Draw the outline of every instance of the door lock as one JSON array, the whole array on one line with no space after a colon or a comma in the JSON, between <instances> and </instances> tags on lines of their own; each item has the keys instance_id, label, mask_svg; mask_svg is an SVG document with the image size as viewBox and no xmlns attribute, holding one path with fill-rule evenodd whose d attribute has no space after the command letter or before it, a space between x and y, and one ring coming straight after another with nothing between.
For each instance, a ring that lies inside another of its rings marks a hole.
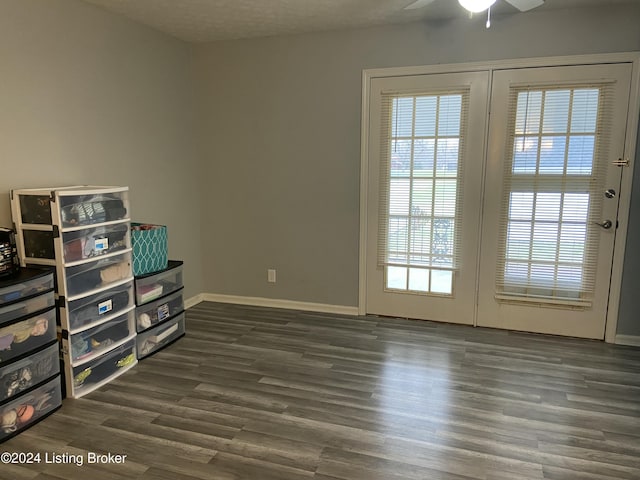
<instances>
[{"instance_id":1,"label":"door lock","mask_svg":"<svg viewBox=\"0 0 640 480\"><path fill-rule=\"evenodd\" d=\"M615 198L616 194L616 191L613 189L609 189L604 192L606 198L610 199Z\"/></svg>"},{"instance_id":2,"label":"door lock","mask_svg":"<svg viewBox=\"0 0 640 480\"><path fill-rule=\"evenodd\" d=\"M593 222L597 225L607 230L612 228L613 224L611 220L605 220L605 221L601 223L597 222Z\"/></svg>"}]
</instances>

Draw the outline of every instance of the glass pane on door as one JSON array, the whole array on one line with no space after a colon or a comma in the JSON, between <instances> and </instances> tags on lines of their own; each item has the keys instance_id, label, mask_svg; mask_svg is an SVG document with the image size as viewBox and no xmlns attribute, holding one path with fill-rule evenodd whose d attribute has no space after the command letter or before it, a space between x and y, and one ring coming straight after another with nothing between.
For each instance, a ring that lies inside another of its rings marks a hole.
<instances>
[{"instance_id":1,"label":"glass pane on door","mask_svg":"<svg viewBox=\"0 0 640 480\"><path fill-rule=\"evenodd\" d=\"M385 289L423 294L451 295L453 291L453 270L455 266L457 213L459 208L461 140L463 130L462 123L465 95L457 92L437 95L423 95L392 98L390 130L389 174L382 177L388 179L388 227L385 233Z\"/></svg>"}]
</instances>

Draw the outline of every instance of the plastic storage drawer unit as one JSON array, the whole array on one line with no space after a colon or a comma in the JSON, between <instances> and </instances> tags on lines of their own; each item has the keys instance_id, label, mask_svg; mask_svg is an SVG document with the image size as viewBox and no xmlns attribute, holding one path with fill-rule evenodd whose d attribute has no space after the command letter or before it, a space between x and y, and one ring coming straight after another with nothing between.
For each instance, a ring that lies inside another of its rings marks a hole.
<instances>
[{"instance_id":1,"label":"plastic storage drawer unit","mask_svg":"<svg viewBox=\"0 0 640 480\"><path fill-rule=\"evenodd\" d=\"M139 359L149 355L171 343L185 334L185 318L184 313L180 313L177 317L139 334L137 338L137 350Z\"/></svg>"},{"instance_id":2,"label":"plastic storage drawer unit","mask_svg":"<svg viewBox=\"0 0 640 480\"><path fill-rule=\"evenodd\" d=\"M56 329L56 312L54 307L44 312L36 314L30 317L23 318L0 327L0 362L5 362L14 359L34 350L39 348L57 338Z\"/></svg>"},{"instance_id":3,"label":"plastic storage drawer unit","mask_svg":"<svg viewBox=\"0 0 640 480\"><path fill-rule=\"evenodd\" d=\"M84 295L94 290L107 288L131 277L131 253L127 252L120 255L110 257L92 262L66 268L66 282L67 286L66 295L70 297Z\"/></svg>"},{"instance_id":4,"label":"plastic storage drawer unit","mask_svg":"<svg viewBox=\"0 0 640 480\"><path fill-rule=\"evenodd\" d=\"M63 191L60 194L60 211L62 226L66 228L96 224L122 220L128 216L128 196L126 191L97 194L77 195L65 195Z\"/></svg>"},{"instance_id":5,"label":"plastic storage drawer unit","mask_svg":"<svg viewBox=\"0 0 640 480\"><path fill-rule=\"evenodd\" d=\"M133 367L137 362L135 347L136 343L136 338L132 337L129 341L113 350L89 362L73 367L73 377L67 380L67 388L72 390L72 396L76 398L87 394Z\"/></svg>"},{"instance_id":6,"label":"plastic storage drawer unit","mask_svg":"<svg viewBox=\"0 0 640 480\"><path fill-rule=\"evenodd\" d=\"M75 262L117 252L131 247L128 224L124 223L109 225L86 229L63 232L62 236L64 257L65 263Z\"/></svg>"},{"instance_id":7,"label":"plastic storage drawer unit","mask_svg":"<svg viewBox=\"0 0 640 480\"><path fill-rule=\"evenodd\" d=\"M4 441L36 423L61 406L62 400L60 379L57 375L55 378L40 387L19 396L7 403L0 406L0 441Z\"/></svg>"},{"instance_id":8,"label":"plastic storage drawer unit","mask_svg":"<svg viewBox=\"0 0 640 480\"><path fill-rule=\"evenodd\" d=\"M139 305L152 301L162 296L178 290L183 287L182 270L183 261L170 260L167 269L152 274L141 276L135 278L136 302Z\"/></svg>"},{"instance_id":9,"label":"plastic storage drawer unit","mask_svg":"<svg viewBox=\"0 0 640 480\"><path fill-rule=\"evenodd\" d=\"M106 318L128 310L134 305L133 300L133 280L123 285L116 286L104 291L90 296L84 297L69 302L61 307L68 311L68 315L61 315L64 329L71 331L81 329L95 323L102 323Z\"/></svg>"},{"instance_id":10,"label":"plastic storage drawer unit","mask_svg":"<svg viewBox=\"0 0 640 480\"><path fill-rule=\"evenodd\" d=\"M9 364L0 368L0 402L15 396L28 389L46 380L59 373L60 369L59 354L59 347L57 341L41 350L23 359Z\"/></svg>"},{"instance_id":11,"label":"plastic storage drawer unit","mask_svg":"<svg viewBox=\"0 0 640 480\"><path fill-rule=\"evenodd\" d=\"M97 326L75 334L68 335L67 339L63 332L63 351L70 353L72 363L77 364L96 357L104 352L120 343L135 333L134 322L135 311L131 310L116 318Z\"/></svg>"},{"instance_id":12,"label":"plastic storage drawer unit","mask_svg":"<svg viewBox=\"0 0 640 480\"><path fill-rule=\"evenodd\" d=\"M55 305L55 299L54 292L52 291L46 294L34 297L21 301L0 307L0 326L18 318L46 309Z\"/></svg>"},{"instance_id":13,"label":"plastic storage drawer unit","mask_svg":"<svg viewBox=\"0 0 640 480\"><path fill-rule=\"evenodd\" d=\"M136 308L136 315L137 331L141 332L158 324L176 315L184 310L182 287L180 290L151 302L143 305Z\"/></svg>"},{"instance_id":14,"label":"plastic storage drawer unit","mask_svg":"<svg viewBox=\"0 0 640 480\"><path fill-rule=\"evenodd\" d=\"M43 293L54 288L54 280L52 271L30 269L21 269L17 277L14 277L15 283L6 287L0 287L0 307L5 304L26 298L38 294Z\"/></svg>"}]
</instances>

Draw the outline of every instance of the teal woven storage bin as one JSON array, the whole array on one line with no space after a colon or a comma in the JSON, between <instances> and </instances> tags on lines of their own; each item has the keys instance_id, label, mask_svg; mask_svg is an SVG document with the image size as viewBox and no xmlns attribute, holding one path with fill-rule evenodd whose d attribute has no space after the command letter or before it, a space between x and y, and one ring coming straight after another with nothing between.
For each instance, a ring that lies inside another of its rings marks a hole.
<instances>
[{"instance_id":1,"label":"teal woven storage bin","mask_svg":"<svg viewBox=\"0 0 640 480\"><path fill-rule=\"evenodd\" d=\"M168 264L167 231L166 226L137 223L131 223L131 239L133 251L133 272L134 276L138 276L156 272L167 268Z\"/></svg>"}]
</instances>

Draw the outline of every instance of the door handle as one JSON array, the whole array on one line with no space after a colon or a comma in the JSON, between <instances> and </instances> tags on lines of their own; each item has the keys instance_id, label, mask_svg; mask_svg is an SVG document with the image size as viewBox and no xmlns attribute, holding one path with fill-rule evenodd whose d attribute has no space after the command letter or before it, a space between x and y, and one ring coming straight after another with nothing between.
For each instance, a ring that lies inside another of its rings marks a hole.
<instances>
[{"instance_id":1,"label":"door handle","mask_svg":"<svg viewBox=\"0 0 640 480\"><path fill-rule=\"evenodd\" d=\"M601 223L597 222L593 222L597 225L607 230L612 228L613 224L611 220L605 220L605 221Z\"/></svg>"}]
</instances>

